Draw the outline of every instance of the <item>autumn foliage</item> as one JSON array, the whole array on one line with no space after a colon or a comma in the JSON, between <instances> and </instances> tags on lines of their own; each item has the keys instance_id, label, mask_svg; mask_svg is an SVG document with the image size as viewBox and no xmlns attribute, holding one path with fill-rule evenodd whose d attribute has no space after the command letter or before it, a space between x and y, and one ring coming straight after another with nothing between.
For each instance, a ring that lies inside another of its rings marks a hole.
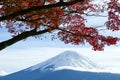
<instances>
[{"instance_id":1,"label":"autumn foliage","mask_svg":"<svg viewBox=\"0 0 120 80\"><path fill-rule=\"evenodd\" d=\"M66 43L66 44L71 43L76 45L88 43L92 46L93 46L93 50L103 50L104 46L106 45L110 46L111 45L115 45L120 39L116 37L108 36L101 35L99 32L99 29L95 28L98 26L88 26L86 25L87 19L86 20L85 16L97 16L93 13L101 13L108 12L108 20L105 24L106 29L110 30L115 31L120 29L120 5L119 0L112 0L105 2L102 0L100 1L103 1L103 4L101 5L96 4L93 2L97 0L94 0L49 0L0 0L0 19L1 23L0 27L2 28L6 27L11 34L13 34L13 36L10 40L1 42L0 44L1 50L5 48L5 45L9 46L19 41L28 37L33 36L40 35L45 33L48 32L52 33L54 30L58 30L58 38ZM93 12L92 13L94 14L90 15L89 13Z\"/></svg>"}]
</instances>

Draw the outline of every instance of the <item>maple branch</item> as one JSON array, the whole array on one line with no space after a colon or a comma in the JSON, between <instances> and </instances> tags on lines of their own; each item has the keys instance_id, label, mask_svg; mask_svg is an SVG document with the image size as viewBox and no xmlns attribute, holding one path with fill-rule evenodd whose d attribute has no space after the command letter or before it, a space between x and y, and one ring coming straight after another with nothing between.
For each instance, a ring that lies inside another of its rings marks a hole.
<instances>
[{"instance_id":1,"label":"maple branch","mask_svg":"<svg viewBox=\"0 0 120 80\"><path fill-rule=\"evenodd\" d=\"M84 15L89 16L100 17L108 17L108 15L104 15L96 14L92 14L84 13Z\"/></svg>"},{"instance_id":2,"label":"maple branch","mask_svg":"<svg viewBox=\"0 0 120 80\"><path fill-rule=\"evenodd\" d=\"M83 2L83 0L73 0L75 1L67 2L63 2L62 4L59 2L54 4L50 4L42 6L37 6L26 9L18 11L8 15L0 17L0 21L6 20L12 18L16 17L17 16L25 14L30 12L39 10L44 9L52 8L64 6L68 6L74 4L78 2Z\"/></svg>"},{"instance_id":3,"label":"maple branch","mask_svg":"<svg viewBox=\"0 0 120 80\"><path fill-rule=\"evenodd\" d=\"M6 48L11 45L26 38L32 36L34 36L44 34L44 33L49 32L49 28L41 31L36 31L36 29L32 29L34 30L24 32L8 40L1 42L0 43L0 51L4 49L5 48ZM53 32L54 29L57 29L52 27L50 28Z\"/></svg>"},{"instance_id":4,"label":"maple branch","mask_svg":"<svg viewBox=\"0 0 120 80\"><path fill-rule=\"evenodd\" d=\"M25 21L29 22L32 22L37 21L42 19L44 18L36 18L38 19L30 20L22 19L18 19L18 21L20 21L27 22Z\"/></svg>"},{"instance_id":5,"label":"maple branch","mask_svg":"<svg viewBox=\"0 0 120 80\"><path fill-rule=\"evenodd\" d=\"M83 34L77 34L67 30L61 28L57 28L57 29L71 34L75 36L81 36L94 38L94 36Z\"/></svg>"}]
</instances>

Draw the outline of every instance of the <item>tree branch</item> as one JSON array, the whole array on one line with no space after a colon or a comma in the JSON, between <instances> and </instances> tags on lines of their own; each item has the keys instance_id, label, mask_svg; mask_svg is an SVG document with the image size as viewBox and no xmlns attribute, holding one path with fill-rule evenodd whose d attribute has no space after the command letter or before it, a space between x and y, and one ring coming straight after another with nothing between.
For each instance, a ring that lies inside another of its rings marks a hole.
<instances>
[{"instance_id":1,"label":"tree branch","mask_svg":"<svg viewBox=\"0 0 120 80\"><path fill-rule=\"evenodd\" d=\"M73 34L71 35L82 37L80 36L85 37L95 38L93 37L95 36L91 36L89 33L89 35L85 34L77 34L67 30L61 28L57 28L57 29L65 32L68 33Z\"/></svg>"},{"instance_id":2,"label":"tree branch","mask_svg":"<svg viewBox=\"0 0 120 80\"><path fill-rule=\"evenodd\" d=\"M36 31L34 28L33 30L24 32L19 35L16 36L8 40L1 42L0 43L0 51L4 49L5 48L6 48L11 45L26 38L32 36L44 34L44 33L49 32L49 29L53 30L57 28L51 28L53 27L40 31Z\"/></svg>"},{"instance_id":3,"label":"tree branch","mask_svg":"<svg viewBox=\"0 0 120 80\"><path fill-rule=\"evenodd\" d=\"M52 8L64 6L68 6L74 4L78 2L84 2L82 0L78 1L80 0L73 0L75 1L67 2L63 2L62 4L59 2L54 4L50 4L42 6L37 6L26 9L18 11L8 15L0 17L0 21L6 20L12 18L16 17L17 16L25 14L30 12L39 10L44 9Z\"/></svg>"}]
</instances>

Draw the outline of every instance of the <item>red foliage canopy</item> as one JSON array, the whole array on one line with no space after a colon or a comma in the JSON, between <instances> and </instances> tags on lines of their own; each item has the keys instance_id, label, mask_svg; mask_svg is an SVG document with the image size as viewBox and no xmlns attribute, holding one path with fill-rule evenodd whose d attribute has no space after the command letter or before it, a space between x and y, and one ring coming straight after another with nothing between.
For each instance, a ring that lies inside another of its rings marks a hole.
<instances>
[{"instance_id":1,"label":"red foliage canopy","mask_svg":"<svg viewBox=\"0 0 120 80\"><path fill-rule=\"evenodd\" d=\"M1 0L0 3L1 7L0 8L0 19L1 23L2 23L0 26L1 28L6 27L10 33L14 34L15 38L19 39L11 44L7 43L7 40L4 44L12 45L14 43L18 41L28 37L31 36L39 35L47 32L51 32L55 30L58 30L58 38L66 43L66 44L71 43L76 45L83 44L87 42L91 45L92 45L94 50L103 50L104 46L107 45L115 45L120 39L116 37L100 35L99 32L99 31L96 27L92 26L86 26L86 24L84 24L88 21L85 19L85 15L89 15L89 12L97 13L101 13L105 11L109 12L108 13L108 22L107 20L105 27L106 25L107 29L115 31L120 29L120 4L118 0L109 0L111 1L107 2L107 6L100 5L96 4L94 4L94 0L64 0L66 1L58 0ZM18 36L22 36L25 35L25 32L27 36L21 38ZM32 31L34 31L32 30L36 31L28 34L26 33ZM0 45L4 43L0 43L0 44ZM4 25L2 25L3 24L4 22Z\"/></svg>"}]
</instances>

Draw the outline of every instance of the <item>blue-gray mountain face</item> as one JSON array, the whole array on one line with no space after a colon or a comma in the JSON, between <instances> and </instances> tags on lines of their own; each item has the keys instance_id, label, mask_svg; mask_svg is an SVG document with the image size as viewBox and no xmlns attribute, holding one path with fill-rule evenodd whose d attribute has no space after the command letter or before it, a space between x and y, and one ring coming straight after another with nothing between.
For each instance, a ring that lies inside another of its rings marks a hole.
<instances>
[{"instance_id":1,"label":"blue-gray mountain face","mask_svg":"<svg viewBox=\"0 0 120 80\"><path fill-rule=\"evenodd\" d=\"M90 69L100 69L97 65L90 60L88 58L78 54L75 52L71 51L67 51L65 52L64 52L57 56L44 62L31 67L21 71L8 75L1 77L0 76L0 80L120 80L120 74L105 73L101 72L102 73L98 72L90 72L88 71L86 70ZM78 70L64 68L64 65L66 67L78 68L83 69L87 71L79 71L81 70L78 71ZM62 69L56 69L60 67L63 67Z\"/></svg>"},{"instance_id":2,"label":"blue-gray mountain face","mask_svg":"<svg viewBox=\"0 0 120 80\"><path fill-rule=\"evenodd\" d=\"M66 70L51 71L47 70L49 71L41 72L40 70L36 70L31 72L27 71L25 71L27 72L23 71L13 74L3 77L0 78L0 80L120 80L120 75L118 74L103 73L99 73L87 72L78 71L70 70L64 69Z\"/></svg>"}]
</instances>

